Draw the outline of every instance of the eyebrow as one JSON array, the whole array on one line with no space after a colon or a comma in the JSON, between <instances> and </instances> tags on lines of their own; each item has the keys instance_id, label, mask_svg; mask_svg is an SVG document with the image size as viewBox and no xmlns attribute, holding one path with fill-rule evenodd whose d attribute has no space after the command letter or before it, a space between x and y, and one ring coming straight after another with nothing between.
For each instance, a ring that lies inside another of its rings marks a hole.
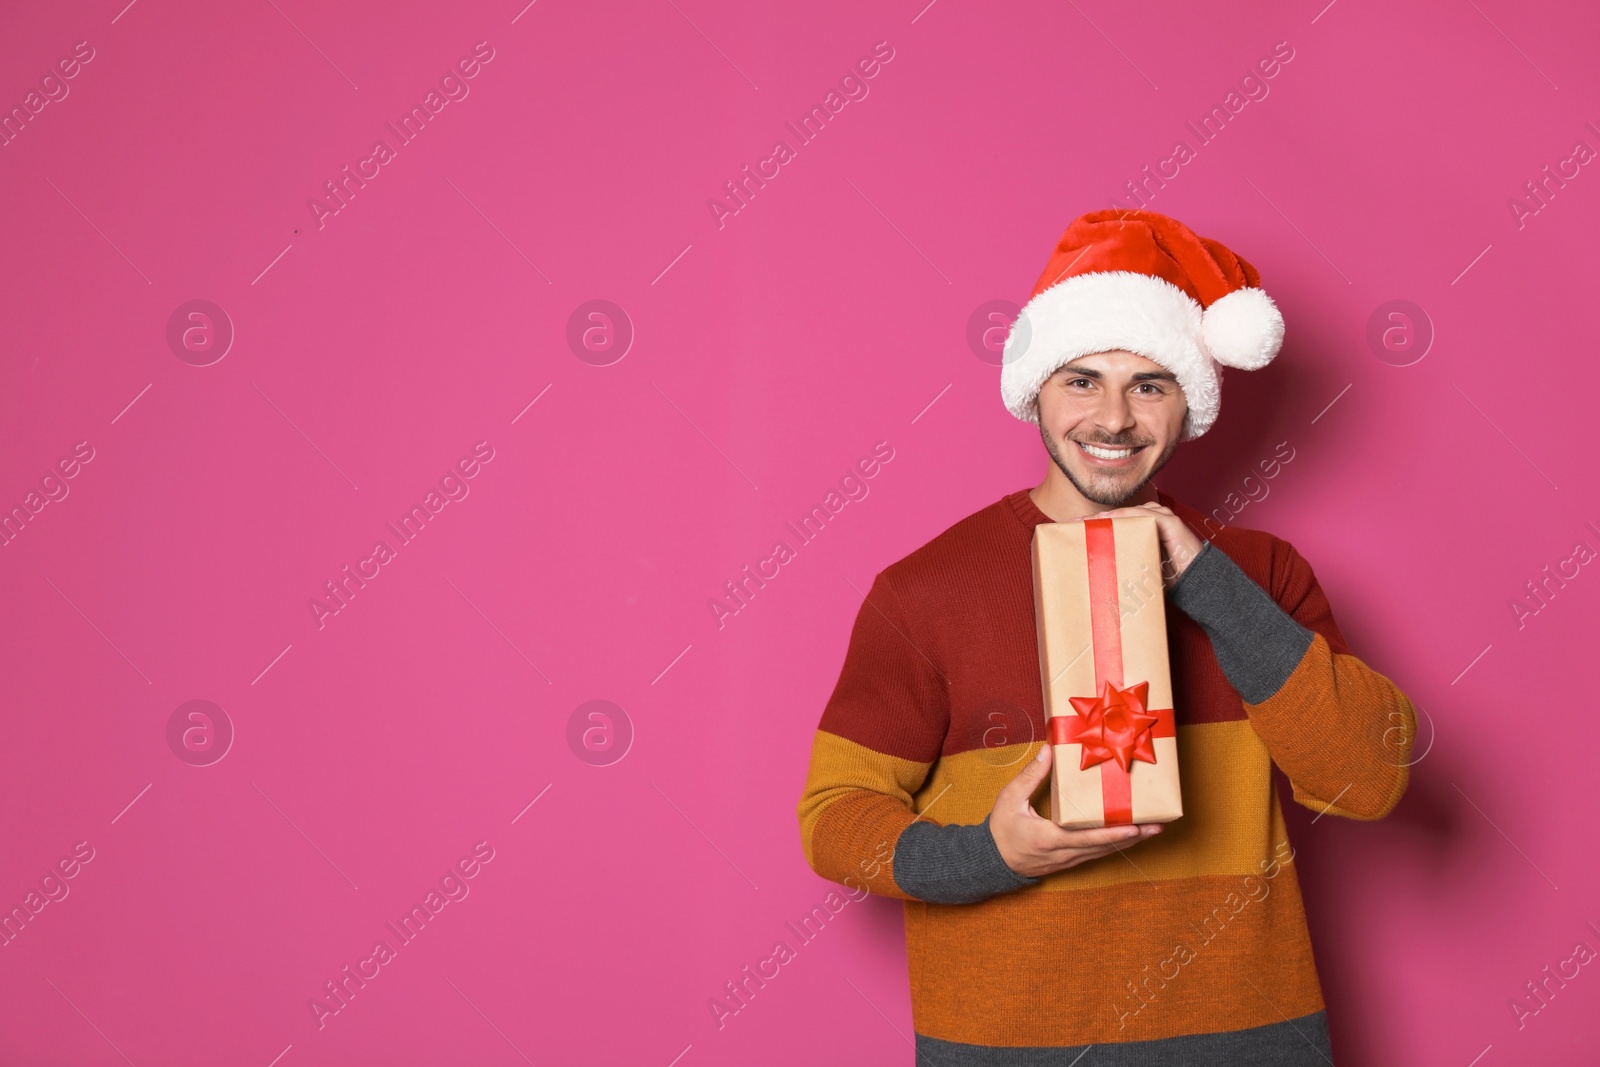
<instances>
[{"instance_id":1,"label":"eyebrow","mask_svg":"<svg viewBox=\"0 0 1600 1067\"><path fill-rule=\"evenodd\" d=\"M1138 372L1131 376L1133 381L1164 380L1176 383L1177 379L1173 373L1166 371L1156 372ZM1069 373L1073 376L1080 376L1101 379L1105 376L1100 371L1088 368L1079 368L1068 365L1059 369Z\"/></svg>"}]
</instances>

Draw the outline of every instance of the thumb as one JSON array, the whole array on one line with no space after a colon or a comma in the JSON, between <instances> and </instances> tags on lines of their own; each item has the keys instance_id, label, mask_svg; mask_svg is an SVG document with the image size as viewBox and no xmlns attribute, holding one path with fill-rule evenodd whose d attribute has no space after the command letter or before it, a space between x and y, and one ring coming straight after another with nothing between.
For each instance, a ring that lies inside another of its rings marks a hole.
<instances>
[{"instance_id":1,"label":"thumb","mask_svg":"<svg viewBox=\"0 0 1600 1067\"><path fill-rule=\"evenodd\" d=\"M1012 781L1001 792L997 800L1014 805L1027 806L1031 797L1043 780L1049 775L1053 757L1053 746L1044 742L1034 758L1029 761Z\"/></svg>"}]
</instances>

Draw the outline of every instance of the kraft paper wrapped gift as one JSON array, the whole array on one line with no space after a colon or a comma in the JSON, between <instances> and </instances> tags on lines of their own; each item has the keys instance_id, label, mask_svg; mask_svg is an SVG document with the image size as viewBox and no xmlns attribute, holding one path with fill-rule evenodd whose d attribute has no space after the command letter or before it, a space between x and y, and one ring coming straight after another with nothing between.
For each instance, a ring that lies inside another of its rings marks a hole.
<instances>
[{"instance_id":1,"label":"kraft paper wrapped gift","mask_svg":"<svg viewBox=\"0 0 1600 1067\"><path fill-rule=\"evenodd\" d=\"M1036 622L1048 741L1054 746L1050 817L1066 828L1174 821L1182 815L1182 806L1157 525L1153 515L1039 524L1035 528L1032 551Z\"/></svg>"}]
</instances>

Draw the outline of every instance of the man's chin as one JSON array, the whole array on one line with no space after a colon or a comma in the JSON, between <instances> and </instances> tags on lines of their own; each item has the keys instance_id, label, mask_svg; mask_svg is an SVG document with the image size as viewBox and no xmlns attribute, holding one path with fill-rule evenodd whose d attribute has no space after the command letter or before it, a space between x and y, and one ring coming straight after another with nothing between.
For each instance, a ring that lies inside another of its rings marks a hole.
<instances>
[{"instance_id":1,"label":"man's chin","mask_svg":"<svg viewBox=\"0 0 1600 1067\"><path fill-rule=\"evenodd\" d=\"M1108 507L1121 507L1141 491L1148 482L1153 472L1144 472L1109 478L1103 475L1088 477L1073 471L1069 478L1082 496L1095 503Z\"/></svg>"}]
</instances>

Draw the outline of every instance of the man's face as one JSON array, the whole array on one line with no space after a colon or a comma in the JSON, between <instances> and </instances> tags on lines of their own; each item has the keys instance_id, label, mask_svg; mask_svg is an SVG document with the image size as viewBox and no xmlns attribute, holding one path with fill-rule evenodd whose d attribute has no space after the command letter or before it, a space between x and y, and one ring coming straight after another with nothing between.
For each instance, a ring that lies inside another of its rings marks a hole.
<instances>
[{"instance_id":1,"label":"man's face","mask_svg":"<svg viewBox=\"0 0 1600 1067\"><path fill-rule=\"evenodd\" d=\"M1168 461L1179 443L1188 406L1174 375L1156 362L1127 351L1117 350L1082 356L1059 368L1042 386L1037 402L1041 437L1054 463L1085 499L1115 508L1130 499Z\"/></svg>"}]
</instances>

